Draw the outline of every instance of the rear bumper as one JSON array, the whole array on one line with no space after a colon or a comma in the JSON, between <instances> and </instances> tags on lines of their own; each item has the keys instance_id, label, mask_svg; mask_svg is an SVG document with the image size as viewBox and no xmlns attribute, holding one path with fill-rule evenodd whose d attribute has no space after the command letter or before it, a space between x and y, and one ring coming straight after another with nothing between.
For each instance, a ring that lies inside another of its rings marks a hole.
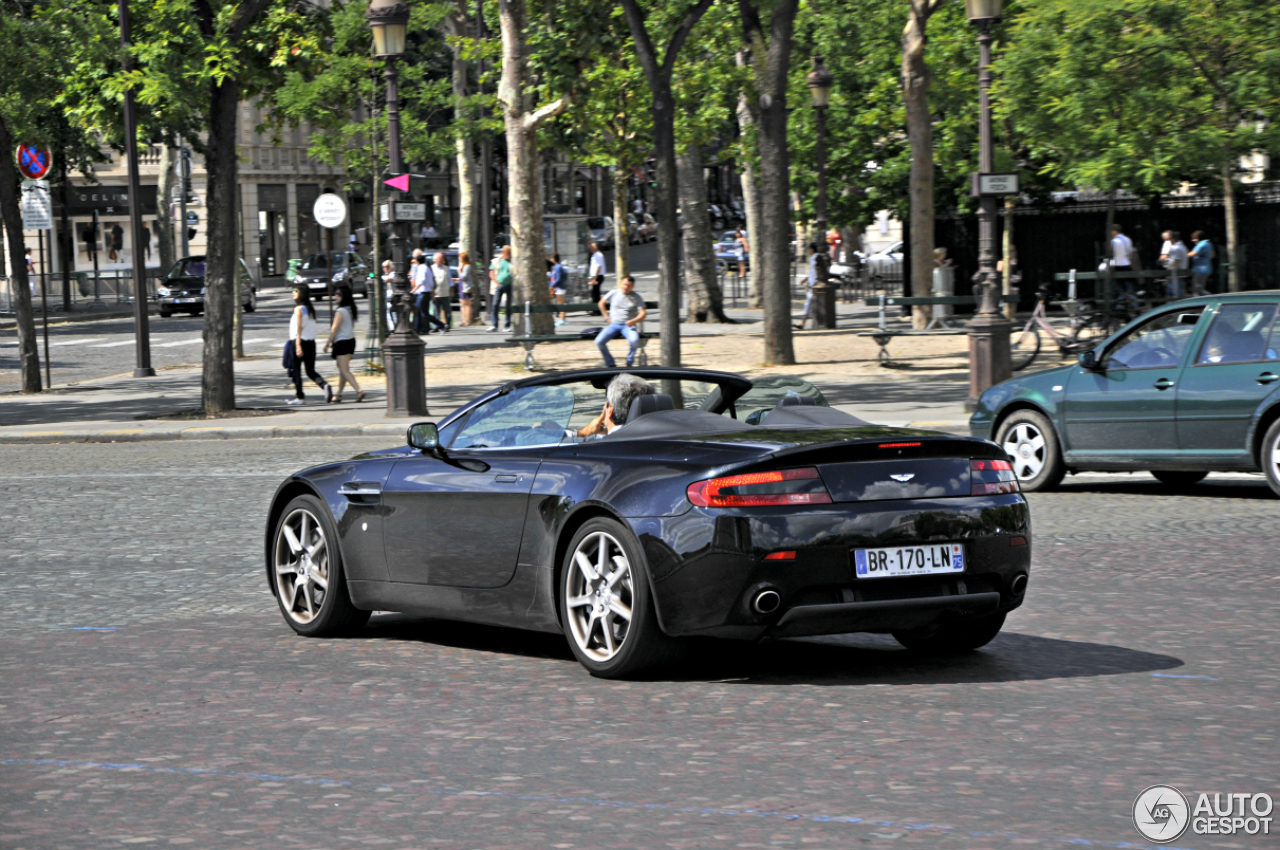
<instances>
[{"instance_id":1,"label":"rear bumper","mask_svg":"<svg viewBox=\"0 0 1280 850\"><path fill-rule=\"evenodd\" d=\"M698 634L752 639L761 637L897 631L922 627L938 621L1011 610L1022 605L1031 563L1031 533L1028 506L1020 494L994 496L850 503L760 512L692 509L681 516L630 520L646 555L659 622L668 635ZM868 579L854 576L853 549L941 543L963 543L966 567L964 573ZM761 614L751 604L758 594L767 589L779 594L777 609ZM765 560L771 552L794 550L794 560Z\"/></svg>"}]
</instances>

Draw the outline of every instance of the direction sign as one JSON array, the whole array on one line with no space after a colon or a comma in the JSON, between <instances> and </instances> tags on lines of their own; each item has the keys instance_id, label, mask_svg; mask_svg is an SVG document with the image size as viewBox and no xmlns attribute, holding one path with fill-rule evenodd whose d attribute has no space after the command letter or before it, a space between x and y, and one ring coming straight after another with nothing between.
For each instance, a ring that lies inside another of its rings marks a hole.
<instances>
[{"instance_id":1,"label":"direction sign","mask_svg":"<svg viewBox=\"0 0 1280 850\"><path fill-rule=\"evenodd\" d=\"M52 230L52 200L50 195L48 180L28 180L23 182L21 205L24 230Z\"/></svg>"},{"instance_id":2,"label":"direction sign","mask_svg":"<svg viewBox=\"0 0 1280 850\"><path fill-rule=\"evenodd\" d=\"M384 184L392 188L402 192L409 192L410 175L403 174L391 179L383 180Z\"/></svg>"},{"instance_id":3,"label":"direction sign","mask_svg":"<svg viewBox=\"0 0 1280 850\"><path fill-rule=\"evenodd\" d=\"M394 221L421 221L426 219L426 204L422 203L410 203L398 202L394 204Z\"/></svg>"},{"instance_id":4,"label":"direction sign","mask_svg":"<svg viewBox=\"0 0 1280 850\"><path fill-rule=\"evenodd\" d=\"M1019 175L1015 173L982 173L974 172L972 196L999 196L1015 194L1019 194Z\"/></svg>"},{"instance_id":5,"label":"direction sign","mask_svg":"<svg viewBox=\"0 0 1280 850\"><path fill-rule=\"evenodd\" d=\"M313 204L313 214L315 219L320 226L331 229L340 226L346 218L347 212L345 203L339 195L331 193L327 193L319 195Z\"/></svg>"},{"instance_id":6,"label":"direction sign","mask_svg":"<svg viewBox=\"0 0 1280 850\"><path fill-rule=\"evenodd\" d=\"M52 165L52 155L48 148L35 145L20 145L17 149L16 157L19 170L24 177L30 180L42 180L50 172Z\"/></svg>"}]
</instances>

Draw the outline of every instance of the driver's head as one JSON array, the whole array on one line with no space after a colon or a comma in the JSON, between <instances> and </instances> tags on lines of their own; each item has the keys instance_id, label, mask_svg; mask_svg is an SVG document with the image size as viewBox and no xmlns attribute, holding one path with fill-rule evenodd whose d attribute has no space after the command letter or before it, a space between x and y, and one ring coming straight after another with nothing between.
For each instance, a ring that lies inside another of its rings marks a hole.
<instances>
[{"instance_id":1,"label":"driver's head","mask_svg":"<svg viewBox=\"0 0 1280 850\"><path fill-rule=\"evenodd\" d=\"M606 391L607 405L612 410L607 412L615 425L625 424L628 413L635 398L645 395L654 395L657 391L655 387L637 376L630 374L624 373L616 376L610 383Z\"/></svg>"}]
</instances>

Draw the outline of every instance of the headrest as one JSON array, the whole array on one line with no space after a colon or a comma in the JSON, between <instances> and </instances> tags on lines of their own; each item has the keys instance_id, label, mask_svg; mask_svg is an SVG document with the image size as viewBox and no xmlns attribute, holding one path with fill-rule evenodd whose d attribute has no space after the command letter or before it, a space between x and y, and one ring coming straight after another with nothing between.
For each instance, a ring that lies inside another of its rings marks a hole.
<instances>
[{"instance_id":1,"label":"headrest","mask_svg":"<svg viewBox=\"0 0 1280 850\"><path fill-rule=\"evenodd\" d=\"M639 417L655 412L675 409L673 398L669 395L663 394L639 395L633 400L626 418L626 423L631 423Z\"/></svg>"},{"instance_id":2,"label":"headrest","mask_svg":"<svg viewBox=\"0 0 1280 850\"><path fill-rule=\"evenodd\" d=\"M781 398L776 404L776 408L796 406L817 406L817 402L814 398L793 393L788 393Z\"/></svg>"}]
</instances>

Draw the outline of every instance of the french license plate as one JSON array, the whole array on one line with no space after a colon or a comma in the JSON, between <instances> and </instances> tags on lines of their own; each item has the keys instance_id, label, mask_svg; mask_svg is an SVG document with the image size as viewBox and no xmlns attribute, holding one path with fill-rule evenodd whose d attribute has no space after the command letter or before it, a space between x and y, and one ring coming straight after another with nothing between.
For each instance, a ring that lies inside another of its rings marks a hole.
<instances>
[{"instance_id":1,"label":"french license plate","mask_svg":"<svg viewBox=\"0 0 1280 850\"><path fill-rule=\"evenodd\" d=\"M175 298L174 303L184 304L187 303L193 303L198 299L192 298Z\"/></svg>"},{"instance_id":2,"label":"french license plate","mask_svg":"<svg viewBox=\"0 0 1280 850\"><path fill-rule=\"evenodd\" d=\"M893 547L854 550L855 574L857 578L862 579L916 575L949 574L964 572L964 553L962 544L932 544L921 546Z\"/></svg>"}]
</instances>

